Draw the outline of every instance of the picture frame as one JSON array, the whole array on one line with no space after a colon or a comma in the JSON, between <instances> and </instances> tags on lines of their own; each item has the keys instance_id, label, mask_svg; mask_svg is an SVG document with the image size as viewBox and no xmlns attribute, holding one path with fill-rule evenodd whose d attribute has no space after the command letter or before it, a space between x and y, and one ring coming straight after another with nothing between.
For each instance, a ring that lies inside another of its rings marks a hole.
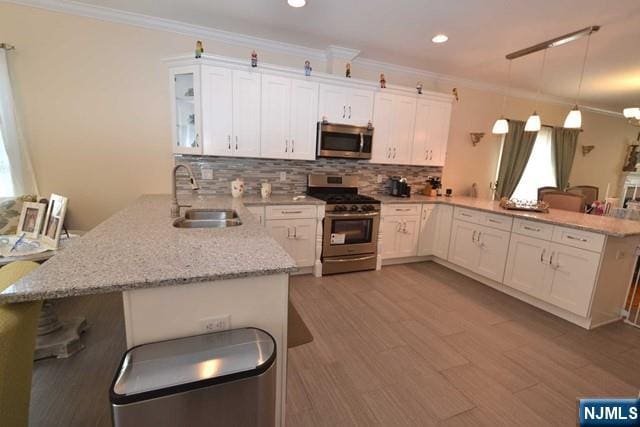
<instances>
[{"instance_id":1,"label":"picture frame","mask_svg":"<svg viewBox=\"0 0 640 427\"><path fill-rule=\"evenodd\" d=\"M51 249L57 249L59 243L60 235L62 231L67 207L68 200L66 197L55 194L52 193L49 200L44 226L41 238L42 243Z\"/></svg>"},{"instance_id":2,"label":"picture frame","mask_svg":"<svg viewBox=\"0 0 640 427\"><path fill-rule=\"evenodd\" d=\"M46 208L46 204L35 202L25 202L23 204L22 211L20 216L16 234L19 235L24 234L26 238L34 239L38 239L42 226Z\"/></svg>"}]
</instances>

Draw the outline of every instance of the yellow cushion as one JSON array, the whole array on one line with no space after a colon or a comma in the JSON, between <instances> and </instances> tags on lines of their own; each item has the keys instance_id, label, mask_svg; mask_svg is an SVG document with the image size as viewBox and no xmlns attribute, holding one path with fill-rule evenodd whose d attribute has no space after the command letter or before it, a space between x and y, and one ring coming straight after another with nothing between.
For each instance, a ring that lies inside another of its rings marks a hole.
<instances>
[{"instance_id":1,"label":"yellow cushion","mask_svg":"<svg viewBox=\"0 0 640 427\"><path fill-rule=\"evenodd\" d=\"M34 352L38 321L42 301L30 302L0 305L0 426L28 426L29 405ZM5 289L19 279L39 266L36 262L17 261L0 268L0 291Z\"/></svg>"}]
</instances>

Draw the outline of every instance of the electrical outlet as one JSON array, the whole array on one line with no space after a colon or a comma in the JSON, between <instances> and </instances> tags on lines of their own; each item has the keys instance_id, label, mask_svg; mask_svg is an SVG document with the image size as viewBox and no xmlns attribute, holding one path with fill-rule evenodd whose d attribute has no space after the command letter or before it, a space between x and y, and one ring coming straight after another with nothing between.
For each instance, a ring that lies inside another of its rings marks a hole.
<instances>
[{"instance_id":1,"label":"electrical outlet","mask_svg":"<svg viewBox=\"0 0 640 427\"><path fill-rule=\"evenodd\" d=\"M210 168L202 167L201 170L201 175L203 180L212 180L213 178L213 170Z\"/></svg>"},{"instance_id":2,"label":"electrical outlet","mask_svg":"<svg viewBox=\"0 0 640 427\"><path fill-rule=\"evenodd\" d=\"M377 176L377 183L382 183L383 181L383 177L384 179L383 175L379 174Z\"/></svg>"},{"instance_id":3,"label":"electrical outlet","mask_svg":"<svg viewBox=\"0 0 640 427\"><path fill-rule=\"evenodd\" d=\"M222 331L230 329L230 315L222 315L222 316L200 319L200 325L202 332L207 333Z\"/></svg>"},{"instance_id":4,"label":"electrical outlet","mask_svg":"<svg viewBox=\"0 0 640 427\"><path fill-rule=\"evenodd\" d=\"M287 172L284 171L280 172L280 181L286 181L286 173Z\"/></svg>"}]
</instances>

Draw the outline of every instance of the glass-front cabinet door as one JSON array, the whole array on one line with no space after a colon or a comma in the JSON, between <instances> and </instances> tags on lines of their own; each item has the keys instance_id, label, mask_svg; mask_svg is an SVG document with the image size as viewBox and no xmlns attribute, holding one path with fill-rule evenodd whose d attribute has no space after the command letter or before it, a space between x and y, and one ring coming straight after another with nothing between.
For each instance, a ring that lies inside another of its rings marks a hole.
<instances>
[{"instance_id":1,"label":"glass-front cabinet door","mask_svg":"<svg viewBox=\"0 0 640 427\"><path fill-rule=\"evenodd\" d=\"M200 81L199 66L191 66L187 67L182 67L172 68L170 81L171 87L172 120L173 134L173 152L183 154L202 154L201 134L200 89Z\"/></svg>"}]
</instances>

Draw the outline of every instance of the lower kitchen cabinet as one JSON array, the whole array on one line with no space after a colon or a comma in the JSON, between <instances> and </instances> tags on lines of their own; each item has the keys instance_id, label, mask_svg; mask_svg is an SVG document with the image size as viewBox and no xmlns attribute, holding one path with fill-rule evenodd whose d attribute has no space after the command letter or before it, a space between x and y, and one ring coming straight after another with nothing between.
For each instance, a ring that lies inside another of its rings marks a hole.
<instances>
[{"instance_id":1,"label":"lower kitchen cabinet","mask_svg":"<svg viewBox=\"0 0 640 427\"><path fill-rule=\"evenodd\" d=\"M254 216L259 223L259 224L264 226L265 224L264 215L265 217L265 208L262 206L248 206L247 208Z\"/></svg>"},{"instance_id":2,"label":"lower kitchen cabinet","mask_svg":"<svg viewBox=\"0 0 640 427\"><path fill-rule=\"evenodd\" d=\"M499 282L503 281L504 270L508 252L510 232L499 230L454 219L452 227L448 261L488 278Z\"/></svg>"},{"instance_id":3,"label":"lower kitchen cabinet","mask_svg":"<svg viewBox=\"0 0 640 427\"><path fill-rule=\"evenodd\" d=\"M453 206L423 204L422 209L417 256L426 256L433 255L443 259L447 259L449 250L453 210Z\"/></svg>"},{"instance_id":4,"label":"lower kitchen cabinet","mask_svg":"<svg viewBox=\"0 0 640 427\"><path fill-rule=\"evenodd\" d=\"M506 269L504 284L551 304L581 316L587 315L597 276L600 257L599 253L530 237L513 234Z\"/></svg>"},{"instance_id":5,"label":"lower kitchen cabinet","mask_svg":"<svg viewBox=\"0 0 640 427\"><path fill-rule=\"evenodd\" d=\"M417 252L418 237L420 216L400 216L385 216L382 221L381 227L382 249L382 259L398 258L416 256Z\"/></svg>"},{"instance_id":6,"label":"lower kitchen cabinet","mask_svg":"<svg viewBox=\"0 0 640 427\"><path fill-rule=\"evenodd\" d=\"M296 261L297 267L306 267L313 266L315 262L315 251L316 219L267 219L266 226L271 235L287 252Z\"/></svg>"}]
</instances>

